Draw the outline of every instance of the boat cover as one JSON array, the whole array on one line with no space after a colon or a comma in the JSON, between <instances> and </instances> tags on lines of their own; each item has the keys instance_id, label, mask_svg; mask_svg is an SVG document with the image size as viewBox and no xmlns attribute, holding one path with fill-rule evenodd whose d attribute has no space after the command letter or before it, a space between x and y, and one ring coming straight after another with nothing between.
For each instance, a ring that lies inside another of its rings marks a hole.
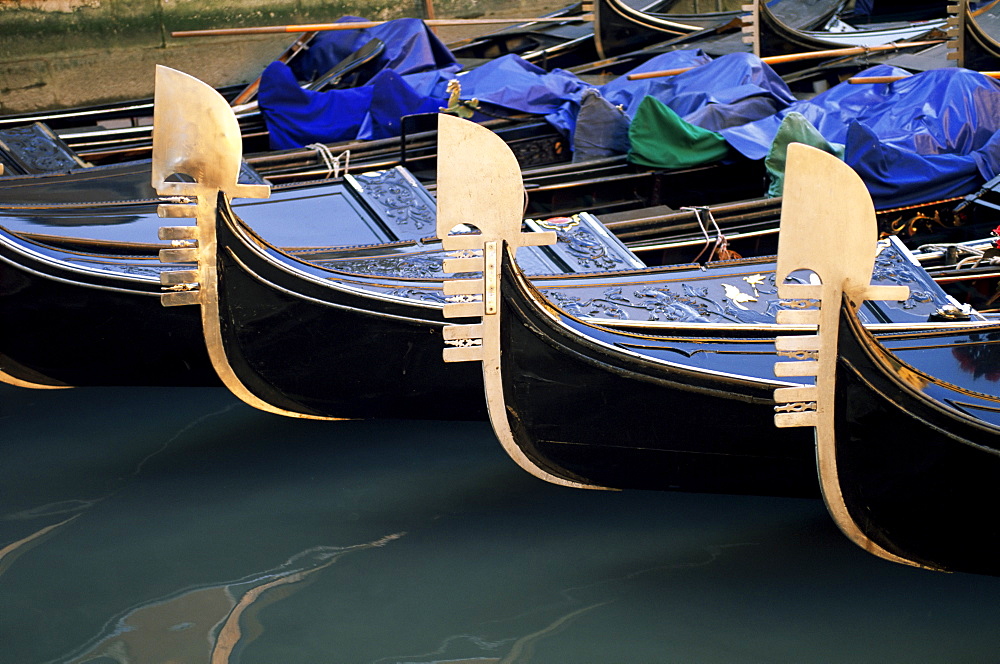
<instances>
[{"instance_id":1,"label":"boat cover","mask_svg":"<svg viewBox=\"0 0 1000 664\"><path fill-rule=\"evenodd\" d=\"M296 148L314 143L398 136L400 116L435 111L447 105L447 83L459 79L462 99L478 98L485 117L521 113L543 116L575 146L578 118L588 90L588 121L610 124L583 129L583 148L588 155L624 154L623 132L647 141L639 150L631 144L628 151L646 166L668 168L699 158L692 150L694 128L721 133L737 158L766 159L784 118L796 112L830 145L844 144L844 159L863 177L879 209L965 195L1000 172L1000 146L995 135L1000 126L1000 83L973 72L955 68L927 71L891 84L839 85L807 101L796 101L782 79L751 53L732 53L713 60L699 50L680 50L661 54L628 73L684 67L696 67L677 76L631 81L624 75L597 89L565 70L546 71L510 53L465 73L440 51L445 48L419 21L406 19L367 30L336 33L345 42L330 62L374 36L394 45L406 40L389 32L419 36L423 58L388 65L362 87L316 92L302 89L293 70L283 63L271 63L262 77L259 99L274 149ZM661 131L654 126L631 131L624 126L634 121L646 97L657 99L663 106L648 106L641 120L662 122ZM866 70L865 75L906 75L904 70L882 65ZM715 140L703 144L712 146L697 163L715 160L721 152ZM680 161L668 154L672 151L685 152ZM607 106L620 107L622 114L607 112ZM663 145L651 145L659 132ZM655 154L668 155L664 161L650 157ZM388 62L399 60L390 53Z\"/></svg>"},{"instance_id":2,"label":"boat cover","mask_svg":"<svg viewBox=\"0 0 1000 664\"><path fill-rule=\"evenodd\" d=\"M658 56L599 88L603 96L613 104L622 105L630 115L635 115L643 97L651 96L663 102L688 122L714 131L767 117L795 102L795 98L785 83L766 63L750 53L731 53L713 60L700 50L688 50L666 53ZM628 75L654 71L670 70L683 67L695 67L679 75L632 81L628 80Z\"/></svg>"},{"instance_id":3,"label":"boat cover","mask_svg":"<svg viewBox=\"0 0 1000 664\"><path fill-rule=\"evenodd\" d=\"M375 139L398 135L399 114L433 111L447 105L446 83L456 77L461 83L462 99L478 99L487 117L515 113L541 115L572 142L584 92L594 88L566 70L546 71L510 53L467 72L458 72L458 65L406 74L390 69L383 69L362 87L317 92L302 89L292 68L277 61L266 67L260 83L259 103L268 127L272 149L289 149L320 142ZM761 118L787 106L794 98L774 71L749 54L731 54L714 61L699 50L681 50L662 54L628 73L683 67L697 67L672 79L629 81L626 74L597 89L612 104L622 107L629 116L634 115L643 97L653 96L667 104L688 121L713 130Z\"/></svg>"},{"instance_id":4,"label":"boat cover","mask_svg":"<svg viewBox=\"0 0 1000 664\"><path fill-rule=\"evenodd\" d=\"M384 50L370 65L371 72L389 68L401 74L448 68L453 65L458 70L457 62L448 48L420 19L407 18L392 21L370 28L321 32L314 36L307 49L291 61L290 67L298 81L311 81L321 76L373 39L379 39L386 45ZM367 20L359 17L344 16L337 23L357 22Z\"/></svg>"},{"instance_id":5,"label":"boat cover","mask_svg":"<svg viewBox=\"0 0 1000 664\"><path fill-rule=\"evenodd\" d=\"M674 110L653 96L643 98L628 131L628 136L631 146L628 156L630 162L645 166L673 169L693 167L722 160L729 154L729 147L721 134L684 121Z\"/></svg>"},{"instance_id":6,"label":"boat cover","mask_svg":"<svg viewBox=\"0 0 1000 664\"><path fill-rule=\"evenodd\" d=\"M773 140L765 160L765 167L769 176L770 184L767 194L770 197L782 196L788 145L792 143L801 143L817 148L834 155L842 160L844 155L844 145L829 143L804 116L797 112L791 112L786 114Z\"/></svg>"},{"instance_id":7,"label":"boat cover","mask_svg":"<svg viewBox=\"0 0 1000 664\"><path fill-rule=\"evenodd\" d=\"M797 102L770 117L720 131L732 147L751 159L765 159L784 119L793 112L803 115L829 144L844 144L844 159L863 178L878 209L965 195L1000 172L1000 83L978 73L956 67L923 72L889 84L840 84L808 101ZM863 76L909 75L906 71L881 64L863 72Z\"/></svg>"}]
</instances>

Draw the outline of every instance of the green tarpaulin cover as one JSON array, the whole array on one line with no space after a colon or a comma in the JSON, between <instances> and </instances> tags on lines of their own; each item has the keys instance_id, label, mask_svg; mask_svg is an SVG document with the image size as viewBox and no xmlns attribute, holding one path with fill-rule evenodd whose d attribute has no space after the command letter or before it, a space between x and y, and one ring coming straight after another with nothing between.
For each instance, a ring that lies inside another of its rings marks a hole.
<instances>
[{"instance_id":1,"label":"green tarpaulin cover","mask_svg":"<svg viewBox=\"0 0 1000 664\"><path fill-rule=\"evenodd\" d=\"M765 166L769 176L770 183L768 191L768 196L774 197L782 195L787 149L789 143L802 143L817 148L834 155L843 160L844 156L844 145L832 143L826 140L804 115L797 112L790 112L783 120L778 129L765 160Z\"/></svg>"},{"instance_id":2,"label":"green tarpaulin cover","mask_svg":"<svg viewBox=\"0 0 1000 664\"><path fill-rule=\"evenodd\" d=\"M648 96L641 101L629 128L628 135L631 146L628 156L629 162L648 167L670 169L691 167L714 162L724 158L729 152L728 144L720 134L688 123L669 107L654 97Z\"/></svg>"}]
</instances>

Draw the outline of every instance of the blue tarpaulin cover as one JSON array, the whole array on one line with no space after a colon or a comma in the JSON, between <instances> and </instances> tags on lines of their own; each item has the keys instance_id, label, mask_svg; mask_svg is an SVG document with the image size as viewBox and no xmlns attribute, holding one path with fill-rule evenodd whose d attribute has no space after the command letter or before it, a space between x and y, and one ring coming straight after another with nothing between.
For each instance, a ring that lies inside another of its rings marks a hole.
<instances>
[{"instance_id":1,"label":"blue tarpaulin cover","mask_svg":"<svg viewBox=\"0 0 1000 664\"><path fill-rule=\"evenodd\" d=\"M294 75L284 63L277 62L269 64L262 75L258 100L269 131L269 142L273 150L301 147L318 142L327 143L356 139L374 139L398 136L401 116L415 113L434 112L446 104L445 98L435 99L414 90L401 75L392 70L382 70L365 86L325 92L315 92L303 89L296 84Z\"/></svg>"},{"instance_id":2,"label":"blue tarpaulin cover","mask_svg":"<svg viewBox=\"0 0 1000 664\"><path fill-rule=\"evenodd\" d=\"M771 68L757 57L747 53L731 53L713 60L699 51L673 51L658 56L600 88L602 95L610 102L617 105L621 104L630 115L634 115L644 97L652 96L668 106L687 122L714 131L767 117L795 102L794 97L785 83ZM682 67L696 67L688 71L672 76L632 81L626 77L630 74L673 69Z\"/></svg>"},{"instance_id":3,"label":"blue tarpaulin cover","mask_svg":"<svg viewBox=\"0 0 1000 664\"><path fill-rule=\"evenodd\" d=\"M309 48L292 60L290 67L299 81L310 81L326 73L345 58L359 49L372 39L379 39L385 43L385 50L372 62L371 71L391 69L400 74L404 74L459 66L450 51L440 40L420 19L411 18L394 20L371 28L320 32L309 42ZM346 16L336 22L358 22L367 20L359 17Z\"/></svg>"},{"instance_id":4,"label":"blue tarpaulin cover","mask_svg":"<svg viewBox=\"0 0 1000 664\"><path fill-rule=\"evenodd\" d=\"M561 68L548 72L512 54L503 56L465 73L457 74L457 65L405 74L388 85L383 81L377 93L373 88L390 70L385 68L362 88L314 92L300 89L293 69L281 63L272 63L263 73L258 100L269 129L272 149L286 149L318 142L385 137L373 128L390 126L386 115L399 109L408 112L445 105L447 81L457 77L462 84L462 99L476 98L492 113L515 112L541 115L568 138L572 138L584 91L594 88ZM644 97L653 95L691 123L713 130L742 123L769 114L793 101L790 92L772 70L751 55L733 54L713 61L697 49L664 53L628 73L706 65L670 79L629 81L626 74L598 89L607 100L633 116ZM387 94L402 94L404 101L388 99ZM351 40L348 48L363 43L365 39Z\"/></svg>"},{"instance_id":5,"label":"blue tarpaulin cover","mask_svg":"<svg viewBox=\"0 0 1000 664\"><path fill-rule=\"evenodd\" d=\"M799 114L830 144L844 144L844 159L863 177L878 207L913 204L933 199L964 195L1000 171L1000 83L970 71L953 68L925 72L891 84L839 85L807 101L796 101L782 80L765 64L750 54L734 53L712 60L699 50L679 50L657 56L629 73L701 65L678 76L632 81L623 76L595 90L606 103L622 108L622 116L600 112L611 124L603 131L586 132L586 151L591 154L622 153L625 127L648 95L658 100L689 125L721 133L735 152L755 161L765 159L784 119L792 112ZM293 70L282 63L271 63L262 76L259 100L275 150L317 143L398 136L400 115L435 111L447 104L446 84L455 77L462 83L462 99L477 98L487 114L526 113L543 116L572 142L585 91L593 98L595 89L565 70L547 71L509 54L463 74L437 39L419 21L405 19L367 30L331 33L330 48L318 49L311 66L306 59L298 64L324 71L375 36L389 44L418 43L412 51L388 49L384 68L362 87L322 92L303 91ZM908 72L884 65L867 70L866 75L902 75ZM610 145L599 145L601 133L607 135ZM329 61L318 60L321 51Z\"/></svg>"},{"instance_id":6,"label":"blue tarpaulin cover","mask_svg":"<svg viewBox=\"0 0 1000 664\"><path fill-rule=\"evenodd\" d=\"M889 84L841 84L807 101L796 102L775 115L738 127L719 130L732 147L751 159L764 159L784 118L791 112L800 113L828 142L844 144L844 160L863 178L878 208L912 204L967 194L1000 171L1000 146L996 134L1000 126L1000 83L973 71L955 68L923 72ZM909 73L883 64L863 72L864 76L905 75Z\"/></svg>"}]
</instances>

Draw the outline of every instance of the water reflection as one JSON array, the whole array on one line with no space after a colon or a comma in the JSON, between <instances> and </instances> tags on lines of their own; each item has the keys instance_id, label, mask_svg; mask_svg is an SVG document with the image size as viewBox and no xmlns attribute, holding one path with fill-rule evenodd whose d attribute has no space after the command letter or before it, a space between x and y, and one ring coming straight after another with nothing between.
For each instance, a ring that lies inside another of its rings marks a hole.
<instances>
[{"instance_id":1,"label":"water reflection","mask_svg":"<svg viewBox=\"0 0 1000 664\"><path fill-rule=\"evenodd\" d=\"M887 660L932 661L991 660L995 650L998 579L917 571L870 557L838 534L818 501L642 492L588 492L551 486L530 477L506 458L485 423L307 422L260 414L216 389L87 389L40 392L2 388L0 394L0 628L0 662L129 663L580 662Z\"/></svg>"},{"instance_id":2,"label":"water reflection","mask_svg":"<svg viewBox=\"0 0 1000 664\"><path fill-rule=\"evenodd\" d=\"M83 654L69 657L69 664L89 662L102 658L125 664L133 662L229 662L236 649L245 646L262 632L254 613L268 603L285 597L312 574L329 566L347 553L383 546L403 535L394 534L373 542L342 548L321 546L298 554L277 568L234 581L185 590L165 598L160 598L129 610L121 617L113 621L107 632L97 639L95 645L87 645ZM241 624L251 624L251 629L245 631Z\"/></svg>"}]
</instances>

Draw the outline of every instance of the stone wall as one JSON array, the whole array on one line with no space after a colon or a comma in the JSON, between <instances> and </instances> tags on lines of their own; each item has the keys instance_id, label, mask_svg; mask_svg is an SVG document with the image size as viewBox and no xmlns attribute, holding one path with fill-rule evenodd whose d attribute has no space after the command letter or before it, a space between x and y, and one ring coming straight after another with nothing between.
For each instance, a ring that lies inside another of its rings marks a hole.
<instances>
[{"instance_id":1,"label":"stone wall","mask_svg":"<svg viewBox=\"0 0 1000 664\"><path fill-rule=\"evenodd\" d=\"M4 0L0 5L0 60L66 51L114 47L166 47L171 40L170 31L205 28L234 27L331 21L345 14L363 15L374 20L418 15L420 8L411 0L401 3L384 0Z\"/></svg>"},{"instance_id":2,"label":"stone wall","mask_svg":"<svg viewBox=\"0 0 1000 664\"><path fill-rule=\"evenodd\" d=\"M154 64L165 64L182 70L218 86L249 82L296 37L292 34L241 37L172 38L170 32L179 30L329 22L349 13L374 20L423 15L423 0L203 0L0 0L0 115L150 96ZM482 14L484 6L520 0L434 0L435 14L442 16Z\"/></svg>"}]
</instances>

